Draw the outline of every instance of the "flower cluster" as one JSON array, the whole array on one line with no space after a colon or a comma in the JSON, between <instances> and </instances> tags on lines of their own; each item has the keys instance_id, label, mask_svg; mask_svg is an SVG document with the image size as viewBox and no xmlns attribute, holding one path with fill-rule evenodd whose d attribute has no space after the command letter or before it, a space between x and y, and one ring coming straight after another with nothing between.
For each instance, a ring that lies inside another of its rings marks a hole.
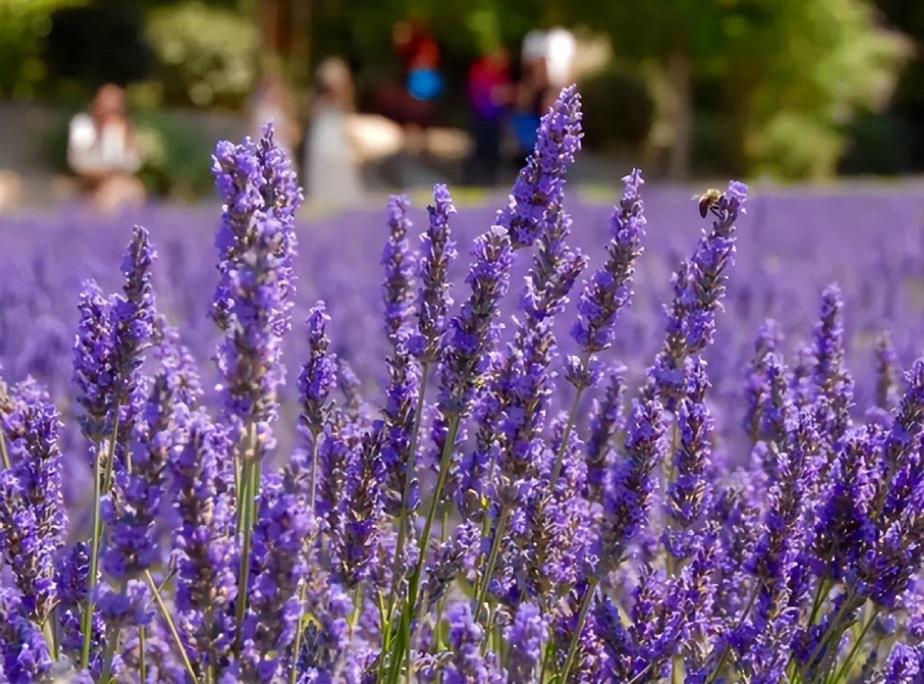
<instances>
[{"instance_id":1,"label":"flower cluster","mask_svg":"<svg viewBox=\"0 0 924 684\"><path fill-rule=\"evenodd\" d=\"M323 301L306 310L306 334L293 340L299 351L298 401L286 404L283 345L294 303L295 213L302 201L292 168L268 127L259 142L218 143L212 165L223 208L217 236L219 282L210 311L220 331L217 392L205 392L182 332L155 308L151 235L135 227L122 268L123 292L109 295L89 281L79 295L72 406L28 378L0 387L0 681L342 682L632 682L919 682L924 666L924 359L912 362L884 336L876 345L867 383L847 369L851 306L837 285L823 289L817 323L803 322L803 340L787 340L769 320L741 356L716 341L748 188L737 181L689 205L690 219L709 218L698 242L674 272L660 340L626 337L618 314L631 304L648 238L641 171L628 173L600 246L600 264L576 295L572 291L590 259L580 250L563 187L582 137L580 98L569 86L542 120L537 142L504 209L473 241L462 295L451 296L456 210L446 186L435 185L427 223L417 241L407 196L390 198L377 297L383 357L373 373L353 351L363 343L359 326L337 327ZM92 508L67 511L66 452L93 455ZM619 359L627 338L647 356ZM325 297L339 317L342 308L335 287ZM507 296L517 272L526 274L519 294ZM738 412L720 408L729 395Z\"/></svg>"}]
</instances>

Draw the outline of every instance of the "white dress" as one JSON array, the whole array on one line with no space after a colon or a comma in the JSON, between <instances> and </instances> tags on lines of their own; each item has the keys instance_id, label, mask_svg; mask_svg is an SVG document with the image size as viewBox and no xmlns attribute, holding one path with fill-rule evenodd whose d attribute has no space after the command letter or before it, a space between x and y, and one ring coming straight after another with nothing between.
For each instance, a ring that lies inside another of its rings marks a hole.
<instances>
[{"instance_id":1,"label":"white dress","mask_svg":"<svg viewBox=\"0 0 924 684\"><path fill-rule=\"evenodd\" d=\"M342 110L331 106L318 107L312 120L307 148L308 159L305 166L307 173L307 194L310 199L328 205L345 205L355 203L362 198L363 193L352 142L347 133L347 116Z\"/></svg>"}]
</instances>

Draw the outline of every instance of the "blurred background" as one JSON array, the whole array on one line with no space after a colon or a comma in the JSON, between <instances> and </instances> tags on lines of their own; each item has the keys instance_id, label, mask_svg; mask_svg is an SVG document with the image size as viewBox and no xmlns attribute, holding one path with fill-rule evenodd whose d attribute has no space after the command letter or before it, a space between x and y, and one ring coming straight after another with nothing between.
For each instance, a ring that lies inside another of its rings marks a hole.
<instances>
[{"instance_id":1,"label":"blurred background","mask_svg":"<svg viewBox=\"0 0 924 684\"><path fill-rule=\"evenodd\" d=\"M252 135L269 119L296 161L312 206L353 205L373 194L445 180L474 194L508 185L533 142L538 118L562 85L576 81L585 99L585 150L572 177L585 187L612 187L629 165L642 165L650 177L684 184L731 176L801 182L856 175L884 177L919 174L924 167L924 2L913 0L430 0L0 0L0 211L87 198L104 210L158 198L193 202L210 194L209 155L216 138Z\"/></svg>"}]
</instances>

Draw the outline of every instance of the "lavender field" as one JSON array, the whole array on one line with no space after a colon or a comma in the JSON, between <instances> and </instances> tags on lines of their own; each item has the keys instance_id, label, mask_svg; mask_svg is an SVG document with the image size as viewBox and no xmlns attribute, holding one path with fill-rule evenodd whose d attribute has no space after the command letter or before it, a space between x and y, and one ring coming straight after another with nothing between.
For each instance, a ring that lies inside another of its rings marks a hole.
<instances>
[{"instance_id":1,"label":"lavender field","mask_svg":"<svg viewBox=\"0 0 924 684\"><path fill-rule=\"evenodd\" d=\"M580 98L567 88L543 121L538 144L508 199L454 208L449 189L334 216L302 219L295 177L272 139L217 146L214 171L221 207L156 207L117 218L57 210L0 218L0 412L4 465L0 475L0 674L10 681L489 682L924 682L924 477L924 224L924 194L910 186L800 190L730 184L701 198L645 181L637 170L612 183L610 203L590 202L564 183L580 143Z\"/></svg>"}]
</instances>

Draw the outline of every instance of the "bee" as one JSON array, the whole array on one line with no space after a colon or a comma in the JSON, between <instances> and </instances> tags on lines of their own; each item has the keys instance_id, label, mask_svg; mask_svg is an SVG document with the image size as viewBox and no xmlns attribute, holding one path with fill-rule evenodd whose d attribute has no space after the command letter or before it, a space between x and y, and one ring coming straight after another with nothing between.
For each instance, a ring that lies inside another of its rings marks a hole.
<instances>
[{"instance_id":1,"label":"bee","mask_svg":"<svg viewBox=\"0 0 924 684\"><path fill-rule=\"evenodd\" d=\"M703 194L693 198L698 200L699 210L702 217L705 218L712 207L716 205L723 196L723 192L721 190L713 189L707 189Z\"/></svg>"}]
</instances>

